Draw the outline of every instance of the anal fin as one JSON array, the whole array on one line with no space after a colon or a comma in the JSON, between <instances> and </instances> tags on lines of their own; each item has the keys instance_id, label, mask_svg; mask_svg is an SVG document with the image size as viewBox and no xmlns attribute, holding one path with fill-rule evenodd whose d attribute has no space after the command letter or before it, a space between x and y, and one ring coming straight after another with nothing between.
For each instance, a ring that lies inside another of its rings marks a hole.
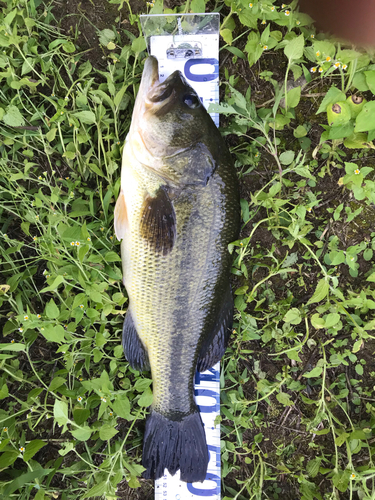
<instances>
[{"instance_id":1,"label":"anal fin","mask_svg":"<svg viewBox=\"0 0 375 500\"><path fill-rule=\"evenodd\" d=\"M140 228L142 237L147 241L153 251L166 255L172 251L176 236L176 218L174 208L170 199L165 189L162 186L157 192L155 196L148 195L146 196L142 207Z\"/></svg>"},{"instance_id":2,"label":"anal fin","mask_svg":"<svg viewBox=\"0 0 375 500\"><path fill-rule=\"evenodd\" d=\"M140 339L136 330L130 310L128 310L124 320L122 342L125 356L132 368L141 371L150 371L150 366L147 352Z\"/></svg>"},{"instance_id":3,"label":"anal fin","mask_svg":"<svg viewBox=\"0 0 375 500\"><path fill-rule=\"evenodd\" d=\"M225 352L232 329L234 305L232 293L230 284L223 298L222 305L215 326L210 335L208 335L202 345L197 364L197 370L201 372L205 371L213 366L221 359Z\"/></svg>"}]
</instances>

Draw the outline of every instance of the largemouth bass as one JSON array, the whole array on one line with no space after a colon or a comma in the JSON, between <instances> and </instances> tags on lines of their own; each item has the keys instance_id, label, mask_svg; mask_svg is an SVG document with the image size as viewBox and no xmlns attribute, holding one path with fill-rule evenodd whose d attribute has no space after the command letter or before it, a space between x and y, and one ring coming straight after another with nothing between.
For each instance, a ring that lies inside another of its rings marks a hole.
<instances>
[{"instance_id":1,"label":"largemouth bass","mask_svg":"<svg viewBox=\"0 0 375 500\"><path fill-rule=\"evenodd\" d=\"M158 79L158 62L153 56L146 60L129 133L124 144L121 178L121 191L115 207L115 233L121 243L124 283L130 300L123 327L123 345L126 357L132 367L139 370L151 370L153 385L153 402L146 423L143 448L144 477L157 479L163 475L165 467L172 475L180 468L182 481L192 482L205 480L208 461L208 452L203 425L195 400L193 380L196 370L203 371L213 366L224 354L232 323L233 301L229 281L231 258L227 246L238 237L240 221L237 178L230 154L219 132L194 91L178 70L161 84Z\"/></svg>"}]
</instances>

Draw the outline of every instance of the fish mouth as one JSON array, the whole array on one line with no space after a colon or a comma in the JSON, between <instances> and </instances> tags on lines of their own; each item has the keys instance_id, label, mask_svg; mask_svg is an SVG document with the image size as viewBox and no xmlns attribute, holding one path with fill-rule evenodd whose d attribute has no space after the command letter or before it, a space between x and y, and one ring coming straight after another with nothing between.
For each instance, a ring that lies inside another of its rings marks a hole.
<instances>
[{"instance_id":1,"label":"fish mouth","mask_svg":"<svg viewBox=\"0 0 375 500\"><path fill-rule=\"evenodd\" d=\"M152 56L150 56L146 59L145 63L138 95L143 101L148 94L151 88L160 84L159 79L158 62L156 58Z\"/></svg>"},{"instance_id":2,"label":"fish mouth","mask_svg":"<svg viewBox=\"0 0 375 500\"><path fill-rule=\"evenodd\" d=\"M162 110L167 111L176 99L179 92L185 87L186 83L180 71L176 71L169 76L162 84L159 79L158 62L156 58L151 56L146 59L139 91L139 96L145 106L145 110L150 111L155 114L159 114Z\"/></svg>"}]
</instances>

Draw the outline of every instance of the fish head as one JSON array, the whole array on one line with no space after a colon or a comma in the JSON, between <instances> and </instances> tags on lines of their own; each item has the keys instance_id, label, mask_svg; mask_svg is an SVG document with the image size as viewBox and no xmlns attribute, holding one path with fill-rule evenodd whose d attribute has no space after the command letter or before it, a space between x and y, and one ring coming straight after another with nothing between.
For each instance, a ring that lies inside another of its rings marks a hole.
<instances>
[{"instance_id":1,"label":"fish head","mask_svg":"<svg viewBox=\"0 0 375 500\"><path fill-rule=\"evenodd\" d=\"M143 145L154 158L166 158L187 150L200 141L209 128L214 127L216 128L196 92L188 83L180 71L175 71L163 82L159 82L158 65L157 59L151 56L145 62L143 74L133 113L132 125L141 138Z\"/></svg>"}]
</instances>

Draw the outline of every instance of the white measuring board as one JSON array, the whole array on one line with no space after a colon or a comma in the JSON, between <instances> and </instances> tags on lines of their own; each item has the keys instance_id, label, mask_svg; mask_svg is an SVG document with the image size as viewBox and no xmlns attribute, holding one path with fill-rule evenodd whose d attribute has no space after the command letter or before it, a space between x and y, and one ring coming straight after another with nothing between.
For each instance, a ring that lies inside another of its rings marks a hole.
<instances>
[{"instance_id":1,"label":"white measuring board","mask_svg":"<svg viewBox=\"0 0 375 500\"><path fill-rule=\"evenodd\" d=\"M159 78L162 83L170 74L177 70L181 71L187 81L194 89L207 109L210 103L219 103L219 63L218 59L219 45L219 34L199 34L197 35L183 35L151 36L150 41L150 54L154 56L158 59L159 67ZM219 113L212 113L211 116L216 125L219 126ZM188 56L192 51L192 57Z\"/></svg>"},{"instance_id":2,"label":"white measuring board","mask_svg":"<svg viewBox=\"0 0 375 500\"><path fill-rule=\"evenodd\" d=\"M177 70L181 71L189 84L194 88L206 109L210 103L219 103L219 32L207 33L188 34L183 32L180 16L176 16L177 25L178 29L174 35L162 34L149 36L149 53L158 59L159 67L159 79L162 83L170 74ZM218 362L214 367L202 373L197 373L195 379L195 396L204 426L209 454L209 463L206 478L203 482L189 483L180 480L180 471L172 477L166 469L163 477L155 481L155 500L196 500L201 499L220 500L221 496L220 424L215 425L215 420L220 414L220 363ZM210 113L214 123L219 127L219 113Z\"/></svg>"},{"instance_id":3,"label":"white measuring board","mask_svg":"<svg viewBox=\"0 0 375 500\"><path fill-rule=\"evenodd\" d=\"M195 380L195 395L204 426L209 453L209 463L205 481L192 483L187 483L180 480L180 475L179 471L172 477L166 470L163 477L155 481L155 500L195 500L199 499L220 500L221 482L220 441L220 425L214 423L215 419L220 413L220 363L218 362L214 367L202 373L197 373Z\"/></svg>"}]
</instances>

